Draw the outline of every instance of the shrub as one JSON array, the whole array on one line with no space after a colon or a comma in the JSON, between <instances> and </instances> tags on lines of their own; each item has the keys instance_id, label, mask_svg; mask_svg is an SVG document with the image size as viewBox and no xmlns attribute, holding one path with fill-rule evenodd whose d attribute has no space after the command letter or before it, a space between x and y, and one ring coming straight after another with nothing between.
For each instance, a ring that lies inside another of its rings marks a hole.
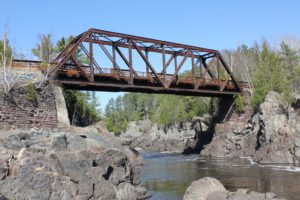
<instances>
[{"instance_id":1,"label":"shrub","mask_svg":"<svg viewBox=\"0 0 300 200\"><path fill-rule=\"evenodd\" d=\"M236 108L239 113L243 113L245 109L245 100L243 95L236 95L234 96Z\"/></svg>"},{"instance_id":2,"label":"shrub","mask_svg":"<svg viewBox=\"0 0 300 200\"><path fill-rule=\"evenodd\" d=\"M35 103L36 101L36 91L33 83L31 81L27 86L27 100L31 103Z\"/></svg>"}]
</instances>

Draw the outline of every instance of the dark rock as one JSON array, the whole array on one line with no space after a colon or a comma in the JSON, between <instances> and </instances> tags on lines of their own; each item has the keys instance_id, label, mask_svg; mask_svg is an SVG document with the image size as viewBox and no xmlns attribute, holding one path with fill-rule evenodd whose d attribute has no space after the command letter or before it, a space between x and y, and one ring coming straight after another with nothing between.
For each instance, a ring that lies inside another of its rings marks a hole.
<instances>
[{"instance_id":1,"label":"dark rock","mask_svg":"<svg viewBox=\"0 0 300 200\"><path fill-rule=\"evenodd\" d=\"M26 134L17 130L11 133L0 133L0 158L1 162L0 167L0 194L2 194L8 199L39 199L37 200L50 199L52 200L61 199L69 200L74 199L142 199L148 196L147 190L140 186L140 182L139 177L142 164L138 155L130 151L129 147L122 146L118 139L110 135L101 135L91 127L86 129L76 129L68 131L57 131L50 134L50 130L35 130L27 131ZM32 144L29 149L21 143L28 140L29 137ZM83 132L88 137L82 138Z\"/></svg>"},{"instance_id":2,"label":"dark rock","mask_svg":"<svg viewBox=\"0 0 300 200\"><path fill-rule=\"evenodd\" d=\"M177 152L192 153L198 152L202 149L203 145L208 143L209 139L211 135L207 133L210 131L212 119L210 115L205 115L201 117L195 117L191 122L181 123L172 126L166 127L161 128L156 124L151 125L150 121L142 121L130 122L127 131L120 136L133 148L141 148L145 150L158 152L167 151Z\"/></svg>"}]
</instances>

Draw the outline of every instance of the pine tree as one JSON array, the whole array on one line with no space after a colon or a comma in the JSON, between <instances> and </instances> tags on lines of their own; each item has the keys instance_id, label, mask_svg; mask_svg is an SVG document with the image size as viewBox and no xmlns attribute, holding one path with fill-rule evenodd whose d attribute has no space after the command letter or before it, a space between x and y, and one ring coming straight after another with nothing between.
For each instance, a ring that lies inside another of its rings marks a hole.
<instances>
[{"instance_id":1,"label":"pine tree","mask_svg":"<svg viewBox=\"0 0 300 200\"><path fill-rule=\"evenodd\" d=\"M258 66L255 73L254 80L255 89L254 91L254 95L252 99L252 106L257 107L263 102L265 97L269 91L274 91L285 94L287 100L290 96L290 82L288 78L288 72L286 68L283 63L283 61L279 54L271 50L265 41L262 46L262 50L259 54L259 61Z\"/></svg>"}]
</instances>

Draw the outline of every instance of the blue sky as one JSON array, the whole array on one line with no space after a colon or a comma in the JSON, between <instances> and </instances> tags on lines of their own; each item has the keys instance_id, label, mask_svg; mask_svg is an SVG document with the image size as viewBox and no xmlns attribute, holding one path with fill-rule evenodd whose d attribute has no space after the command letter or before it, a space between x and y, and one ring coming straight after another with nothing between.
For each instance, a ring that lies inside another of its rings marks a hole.
<instances>
[{"instance_id":1,"label":"blue sky","mask_svg":"<svg viewBox=\"0 0 300 200\"><path fill-rule=\"evenodd\" d=\"M279 1L275 0L254 0L248 1L234 0L220 1L222 0L211 1L189 0L156 0L147 1L137 0L84 1L72 0L53 0L49 1L33 0L2 0L0 16L0 33L3 33L5 24L7 24L10 37L12 43L17 50L21 50L25 55L27 59L35 59L30 50L37 44L37 35L51 32L56 40L64 36L77 35L91 27L170 41L215 49L232 49L243 43L250 45L255 41L259 41L263 38L270 39L271 43L275 43L283 37L291 35L300 36L299 15L300 1L292 0ZM121 93L99 93L100 100L103 108L109 98L119 95Z\"/></svg>"}]
</instances>

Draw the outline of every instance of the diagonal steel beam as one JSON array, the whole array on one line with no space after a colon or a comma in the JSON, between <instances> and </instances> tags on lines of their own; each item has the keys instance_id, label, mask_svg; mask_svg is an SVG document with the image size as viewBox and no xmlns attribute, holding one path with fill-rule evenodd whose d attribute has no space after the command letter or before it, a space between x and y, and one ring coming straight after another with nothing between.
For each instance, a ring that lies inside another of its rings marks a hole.
<instances>
[{"instance_id":1,"label":"diagonal steel beam","mask_svg":"<svg viewBox=\"0 0 300 200\"><path fill-rule=\"evenodd\" d=\"M135 42L136 41L131 40L131 42L139 54L145 62L155 76L160 83L165 87L165 85L164 85L162 80L160 79L155 70L152 66L148 59L146 58L144 54Z\"/></svg>"},{"instance_id":2,"label":"diagonal steel beam","mask_svg":"<svg viewBox=\"0 0 300 200\"><path fill-rule=\"evenodd\" d=\"M100 66L95 60L96 59L93 59L93 63L98 70L102 73L103 73L103 71ZM86 48L81 44L80 46L81 48L88 58L89 60L90 58L89 54Z\"/></svg>"},{"instance_id":3,"label":"diagonal steel beam","mask_svg":"<svg viewBox=\"0 0 300 200\"><path fill-rule=\"evenodd\" d=\"M188 50L185 54L184 58L183 59L177 68L175 72L169 82L167 86L168 89L172 83L174 79L178 74L179 71L187 59L190 55L191 54L191 50Z\"/></svg>"},{"instance_id":4,"label":"diagonal steel beam","mask_svg":"<svg viewBox=\"0 0 300 200\"><path fill-rule=\"evenodd\" d=\"M219 59L224 67L226 71L231 78L231 79L234 83L239 91L242 91L241 88L234 75L230 70L229 67L225 61L223 57L220 53L217 54L219 54L218 58L219 56Z\"/></svg>"},{"instance_id":5,"label":"diagonal steel beam","mask_svg":"<svg viewBox=\"0 0 300 200\"><path fill-rule=\"evenodd\" d=\"M129 68L130 70L131 67L129 62L122 52L121 51L116 45L115 47L114 47L122 59ZM138 75L134 69L132 67L132 71L133 73L137 78Z\"/></svg>"},{"instance_id":6,"label":"diagonal steel beam","mask_svg":"<svg viewBox=\"0 0 300 200\"><path fill-rule=\"evenodd\" d=\"M207 65L205 61L202 61L202 63L205 68L205 69L204 73L203 73L201 78L196 85L195 89L197 89L195 90L199 89L200 85L202 85L202 82L204 85L205 81L205 77L208 72L211 78L215 78L214 74L212 73L210 69L215 58L215 56L212 61L211 61L209 65Z\"/></svg>"},{"instance_id":7,"label":"diagonal steel beam","mask_svg":"<svg viewBox=\"0 0 300 200\"><path fill-rule=\"evenodd\" d=\"M110 54L103 44L99 43L98 44L102 50L103 50L106 55L110 60L113 64L118 70L120 77L121 77L127 81L129 84L130 80L128 80L128 79L122 71L118 64L117 63Z\"/></svg>"},{"instance_id":8,"label":"diagonal steel beam","mask_svg":"<svg viewBox=\"0 0 300 200\"><path fill-rule=\"evenodd\" d=\"M223 86L221 88L220 86L220 91L224 91L224 89L225 89L228 82L230 78L230 77L229 75L226 79L226 80Z\"/></svg>"},{"instance_id":9,"label":"diagonal steel beam","mask_svg":"<svg viewBox=\"0 0 300 200\"><path fill-rule=\"evenodd\" d=\"M205 69L205 73L204 77L205 76L207 72L209 74L211 78L215 78L215 77L211 70L210 71L211 65L207 65L205 61L206 60L202 60L202 63ZM215 58L214 56L213 58Z\"/></svg>"},{"instance_id":10,"label":"diagonal steel beam","mask_svg":"<svg viewBox=\"0 0 300 200\"><path fill-rule=\"evenodd\" d=\"M162 74L165 69L166 71L169 65L170 65L174 58L175 57L174 54L172 54L168 61L164 67L164 68L161 72Z\"/></svg>"},{"instance_id":11,"label":"diagonal steel beam","mask_svg":"<svg viewBox=\"0 0 300 200\"><path fill-rule=\"evenodd\" d=\"M70 56L70 57L73 62L74 62L77 67L82 73L84 77L90 81L92 81L92 80L81 67L77 60L75 59L73 55Z\"/></svg>"},{"instance_id":12,"label":"diagonal steel beam","mask_svg":"<svg viewBox=\"0 0 300 200\"><path fill-rule=\"evenodd\" d=\"M59 60L61 58L62 60L58 63L56 65L51 71L50 69L50 75L54 75L52 74L57 71L62 65L66 63L69 58L73 55L75 51L78 47L84 40L90 32L91 31L86 31L88 32L83 33L81 37L77 40L77 38L73 40L75 41L76 40L78 41L75 44L73 47L72 46L70 50L62 59L63 54L60 55L62 56L58 56L55 60Z\"/></svg>"}]
</instances>

